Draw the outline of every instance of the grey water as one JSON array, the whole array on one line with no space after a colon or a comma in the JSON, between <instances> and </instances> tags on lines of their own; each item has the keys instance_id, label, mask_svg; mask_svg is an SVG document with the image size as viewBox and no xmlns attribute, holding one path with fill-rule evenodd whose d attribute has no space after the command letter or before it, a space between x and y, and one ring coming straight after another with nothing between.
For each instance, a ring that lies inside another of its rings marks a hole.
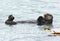
<instances>
[{"instance_id":1,"label":"grey water","mask_svg":"<svg viewBox=\"0 0 60 41\"><path fill-rule=\"evenodd\" d=\"M27 23L14 25L10 26L5 24L4 22L6 21L8 16L11 14L15 17L15 20L13 21L22 21L23 20L24 21L29 20L33 21L34 20L38 20L36 19L40 16L42 16L46 13L49 13L53 15L54 19L53 17L53 22L52 26L50 26L52 28L57 28L57 30L55 29L54 29L56 32L58 29L59 32L60 28L60 0L0 0L0 41L60 41L60 36L52 37L48 37L48 33L49 35L52 31L53 33L53 30L49 31L47 30L48 31L44 30L43 29L43 28L48 27L50 27L47 25L39 26L36 24L31 24Z\"/></svg>"}]
</instances>

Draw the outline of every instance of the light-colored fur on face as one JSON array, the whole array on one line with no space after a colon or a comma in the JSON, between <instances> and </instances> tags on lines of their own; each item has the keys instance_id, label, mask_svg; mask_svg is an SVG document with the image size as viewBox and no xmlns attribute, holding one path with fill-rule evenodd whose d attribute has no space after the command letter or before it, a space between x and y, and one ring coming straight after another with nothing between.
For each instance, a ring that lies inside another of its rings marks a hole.
<instances>
[{"instance_id":1,"label":"light-colored fur on face","mask_svg":"<svg viewBox=\"0 0 60 41\"><path fill-rule=\"evenodd\" d=\"M44 18L47 20L51 20L52 19L52 15L51 15L47 13L47 14L44 15Z\"/></svg>"}]
</instances>

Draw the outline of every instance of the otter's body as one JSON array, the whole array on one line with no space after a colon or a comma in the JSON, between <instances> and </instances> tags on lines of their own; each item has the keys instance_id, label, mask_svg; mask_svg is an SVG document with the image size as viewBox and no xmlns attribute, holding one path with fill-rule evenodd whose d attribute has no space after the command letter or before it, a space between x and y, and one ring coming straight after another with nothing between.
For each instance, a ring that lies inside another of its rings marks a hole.
<instances>
[{"instance_id":1,"label":"otter's body","mask_svg":"<svg viewBox=\"0 0 60 41\"><path fill-rule=\"evenodd\" d=\"M37 24L39 25L43 25L45 21L43 17L41 16L39 16L37 20Z\"/></svg>"},{"instance_id":2,"label":"otter's body","mask_svg":"<svg viewBox=\"0 0 60 41\"><path fill-rule=\"evenodd\" d=\"M5 24L12 25L18 24L16 22L12 21L6 21Z\"/></svg>"},{"instance_id":3,"label":"otter's body","mask_svg":"<svg viewBox=\"0 0 60 41\"><path fill-rule=\"evenodd\" d=\"M36 20L27 20L23 21L17 21L17 23L23 23L21 24L25 23L32 24L36 24L37 23Z\"/></svg>"}]
</instances>

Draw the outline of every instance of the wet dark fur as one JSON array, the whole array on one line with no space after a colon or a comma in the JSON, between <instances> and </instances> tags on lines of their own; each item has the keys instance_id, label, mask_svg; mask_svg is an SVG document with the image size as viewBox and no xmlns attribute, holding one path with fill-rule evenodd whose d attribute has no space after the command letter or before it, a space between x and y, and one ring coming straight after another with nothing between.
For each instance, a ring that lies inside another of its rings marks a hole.
<instances>
[{"instance_id":1,"label":"wet dark fur","mask_svg":"<svg viewBox=\"0 0 60 41\"><path fill-rule=\"evenodd\" d=\"M44 18L41 16L39 16L37 20L37 24L39 25L43 25L45 22Z\"/></svg>"},{"instance_id":2,"label":"wet dark fur","mask_svg":"<svg viewBox=\"0 0 60 41\"><path fill-rule=\"evenodd\" d=\"M12 20L14 20L14 17L11 15L10 14L8 18L5 22L5 24L12 25L18 24Z\"/></svg>"}]
</instances>

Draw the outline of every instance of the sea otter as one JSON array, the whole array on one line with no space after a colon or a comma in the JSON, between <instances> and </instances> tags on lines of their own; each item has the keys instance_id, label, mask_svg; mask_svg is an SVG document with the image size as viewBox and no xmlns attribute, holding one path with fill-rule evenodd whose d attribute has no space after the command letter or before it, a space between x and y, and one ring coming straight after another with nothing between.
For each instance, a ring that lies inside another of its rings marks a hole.
<instances>
[{"instance_id":1,"label":"sea otter","mask_svg":"<svg viewBox=\"0 0 60 41\"><path fill-rule=\"evenodd\" d=\"M37 20L37 24L40 25L51 24L52 24L53 20L53 16L52 15L47 13L47 14L44 15L44 18L43 16L39 16Z\"/></svg>"},{"instance_id":2,"label":"sea otter","mask_svg":"<svg viewBox=\"0 0 60 41\"><path fill-rule=\"evenodd\" d=\"M13 22L14 18L14 16L13 15L9 15L8 19L5 21L5 24L12 25L18 24L14 21Z\"/></svg>"}]
</instances>

